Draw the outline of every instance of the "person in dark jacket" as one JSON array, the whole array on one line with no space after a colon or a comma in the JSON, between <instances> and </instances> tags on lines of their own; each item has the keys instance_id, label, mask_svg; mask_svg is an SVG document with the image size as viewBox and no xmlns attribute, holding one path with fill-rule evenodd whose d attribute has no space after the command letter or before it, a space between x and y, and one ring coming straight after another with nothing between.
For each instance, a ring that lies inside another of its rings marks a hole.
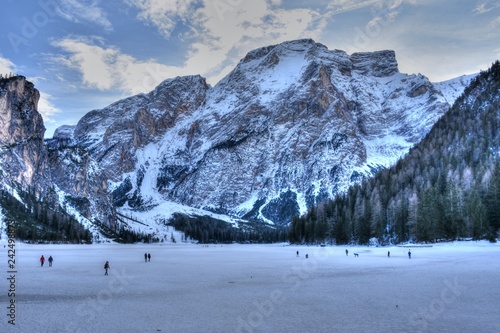
<instances>
[{"instance_id":1,"label":"person in dark jacket","mask_svg":"<svg viewBox=\"0 0 500 333\"><path fill-rule=\"evenodd\" d=\"M52 266L53 259L52 256L49 256L48 261L49 263L49 267L53 267Z\"/></svg>"},{"instance_id":2,"label":"person in dark jacket","mask_svg":"<svg viewBox=\"0 0 500 333\"><path fill-rule=\"evenodd\" d=\"M108 269L110 269L109 261L106 261L105 265L104 266L105 271L105 275L108 275Z\"/></svg>"},{"instance_id":3,"label":"person in dark jacket","mask_svg":"<svg viewBox=\"0 0 500 333\"><path fill-rule=\"evenodd\" d=\"M145 262L147 262L148 256L146 252L144 255Z\"/></svg>"},{"instance_id":4,"label":"person in dark jacket","mask_svg":"<svg viewBox=\"0 0 500 333\"><path fill-rule=\"evenodd\" d=\"M152 260L151 259L151 255L149 252L147 255L148 261Z\"/></svg>"}]
</instances>

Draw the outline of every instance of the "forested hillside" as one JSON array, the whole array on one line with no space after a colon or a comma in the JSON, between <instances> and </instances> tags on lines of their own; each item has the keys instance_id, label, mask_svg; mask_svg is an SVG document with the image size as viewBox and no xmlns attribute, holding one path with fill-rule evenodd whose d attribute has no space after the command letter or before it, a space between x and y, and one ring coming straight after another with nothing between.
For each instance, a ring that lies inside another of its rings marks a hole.
<instances>
[{"instance_id":1,"label":"forested hillside","mask_svg":"<svg viewBox=\"0 0 500 333\"><path fill-rule=\"evenodd\" d=\"M500 64L497 60L488 71L477 76L452 107L435 125L426 137L392 168L383 170L361 184L350 188L348 193L339 196L312 209L304 216L294 218L289 228L289 240L293 243L334 243L338 244L353 243L365 244L375 237L382 244L412 241L427 242L468 238L494 240L499 237L500 218Z\"/></svg>"},{"instance_id":2,"label":"forested hillside","mask_svg":"<svg viewBox=\"0 0 500 333\"><path fill-rule=\"evenodd\" d=\"M0 213L4 218L12 226L15 231L15 237L23 241L37 243L92 243L92 236L90 232L73 217L59 207L54 207L49 203L37 200L34 194L18 190L16 197L4 189L0 189Z\"/></svg>"}]
</instances>

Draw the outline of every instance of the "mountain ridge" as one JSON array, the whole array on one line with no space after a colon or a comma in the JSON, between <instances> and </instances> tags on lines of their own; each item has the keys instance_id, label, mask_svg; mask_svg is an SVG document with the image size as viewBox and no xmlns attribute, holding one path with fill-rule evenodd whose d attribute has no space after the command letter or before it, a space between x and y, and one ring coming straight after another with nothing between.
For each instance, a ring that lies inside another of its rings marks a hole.
<instances>
[{"instance_id":1,"label":"mountain ridge","mask_svg":"<svg viewBox=\"0 0 500 333\"><path fill-rule=\"evenodd\" d=\"M301 185L289 174L300 173L307 165L297 164L290 170L290 164L299 157L317 153L318 147L328 147L332 150L339 149L348 139L351 147L362 147L348 158L358 166L357 172L360 176L387 165L386 158L390 153L385 141L387 129L378 128L379 122L391 122L399 138L390 137L392 148L409 147L425 134L432 124L449 106L426 78L420 75L407 76L399 73L394 51L379 51L372 53L357 53L350 56L339 50L329 51L325 46L306 39L265 47L249 52L230 73L211 89L206 85L200 94L205 97L193 119L185 118L172 126L172 130L159 139L163 144L147 143L157 146L142 149L143 160L136 163L135 169L142 171L130 176L126 184L129 189L126 201L136 206L137 199L151 203L165 199L200 208L243 216L255 208L255 204L265 196L277 206L284 202L280 198L284 196L296 215L315 202L317 196L332 197L337 190L328 185L297 189ZM408 98L419 100L420 114L414 116L389 114L388 110L395 107L391 100L401 101ZM234 161L240 161L252 171L241 169L232 174L225 169L213 168L216 160L235 166ZM353 174L343 170L338 161L333 161L337 166L335 177L344 182L344 190ZM250 189L234 188L219 192L212 190L234 182L250 185ZM294 153L283 156L272 156L272 147L285 147ZM266 150L245 160L245 151L252 150L256 154L255 145L264 143ZM152 158L147 149L157 150L162 159L156 160L158 167L154 167L147 161ZM359 85L362 80L371 80L373 93L367 93ZM329 129L320 124L333 117L335 121ZM424 104L432 98L434 110L430 113ZM413 128L414 117L425 122L423 126ZM295 206L291 197L308 196ZM403 84L409 86L403 95L395 87ZM357 99L369 99L368 105L356 105ZM216 177L219 182L205 184L204 179ZM255 182L254 177L259 178L259 170L270 173ZM316 170L317 180L323 177L324 171ZM144 184L144 173L154 177ZM258 208L259 212L254 218L266 219ZM275 173L282 173L282 178L275 181ZM363 168L359 167L368 158L372 158ZM290 191L280 191L281 187L290 187ZM282 217L281 225L291 217ZM282 166L276 168L277 161L283 161ZM319 128L326 128L320 133L315 133ZM125 171L135 168L129 164ZM267 193L271 187L272 199Z\"/></svg>"},{"instance_id":2,"label":"mountain ridge","mask_svg":"<svg viewBox=\"0 0 500 333\"><path fill-rule=\"evenodd\" d=\"M74 126L59 127L48 142L54 181L60 191L60 202L85 202L79 210L91 221L98 215L98 222L117 226L116 213L133 216L138 220L148 221L150 227L132 226L147 233L178 210L229 216L228 220L257 220L278 225L286 225L294 215L303 213L319 202L347 190L348 186L394 163L428 132L431 127L450 106L443 94L423 75L407 75L399 72L394 50L348 54L339 50L331 50L309 38L269 46L250 51L226 77L211 88L200 75L180 77L165 80L149 93L125 98L99 110L90 111ZM63 170L72 170L68 176Z\"/></svg>"},{"instance_id":3,"label":"mountain ridge","mask_svg":"<svg viewBox=\"0 0 500 333\"><path fill-rule=\"evenodd\" d=\"M500 153L500 137L498 129L500 125L500 62L496 61L487 71L482 72L473 79L448 112L438 120L426 137L412 148L409 153L395 165L383 170L360 184L351 187L347 193L310 210L304 216L294 219L290 228L289 240L293 243L323 243L394 244L400 243L452 241L465 239L497 241L500 237L500 165L498 157Z\"/></svg>"}]
</instances>

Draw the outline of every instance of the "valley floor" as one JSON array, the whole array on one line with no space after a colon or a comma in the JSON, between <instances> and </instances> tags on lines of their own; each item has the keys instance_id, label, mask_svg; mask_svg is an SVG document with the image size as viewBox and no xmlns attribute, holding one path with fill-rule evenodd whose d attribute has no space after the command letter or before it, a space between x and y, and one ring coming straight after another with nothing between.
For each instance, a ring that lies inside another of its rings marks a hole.
<instances>
[{"instance_id":1,"label":"valley floor","mask_svg":"<svg viewBox=\"0 0 500 333\"><path fill-rule=\"evenodd\" d=\"M411 247L412 259L407 258L408 247L347 247L349 255L344 254L346 247L314 247L279 245L146 245L38 245L16 244L16 273L9 273L7 248L1 248L0 274L0 332L245 332L329 332L499 332L500 280L500 245L483 242L456 242L425 247ZM9 303L15 299L15 325L9 324ZM46 261L42 268L38 260L42 254L47 258L51 255L55 259L51 268ZM110 261L109 276L104 275L104 261ZM144 252L151 252L151 262L144 262ZM16 297L7 295L13 287Z\"/></svg>"}]
</instances>

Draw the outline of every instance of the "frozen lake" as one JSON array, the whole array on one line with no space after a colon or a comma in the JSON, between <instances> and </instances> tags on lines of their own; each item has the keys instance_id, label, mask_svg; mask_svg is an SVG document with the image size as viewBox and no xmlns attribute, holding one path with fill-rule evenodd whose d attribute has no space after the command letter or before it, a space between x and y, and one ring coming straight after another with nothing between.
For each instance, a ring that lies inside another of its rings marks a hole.
<instances>
[{"instance_id":1,"label":"frozen lake","mask_svg":"<svg viewBox=\"0 0 500 333\"><path fill-rule=\"evenodd\" d=\"M286 332L500 332L500 245L483 242L456 242L412 249L412 259L407 258L408 248L390 247L347 247L349 255L344 254L346 247L314 247L279 245L163 245L38 245L16 244L16 266L15 281L9 281L7 248L2 249L0 296L1 312L0 332ZM9 324L9 306L11 299L15 300L15 326ZM55 259L51 268L46 261L42 268L38 260L42 254L47 258L51 255ZM103 265L107 259L110 263L109 275L105 277ZM152 253L151 262L144 262L144 252ZM13 285L16 297L9 297L8 292Z\"/></svg>"}]
</instances>

